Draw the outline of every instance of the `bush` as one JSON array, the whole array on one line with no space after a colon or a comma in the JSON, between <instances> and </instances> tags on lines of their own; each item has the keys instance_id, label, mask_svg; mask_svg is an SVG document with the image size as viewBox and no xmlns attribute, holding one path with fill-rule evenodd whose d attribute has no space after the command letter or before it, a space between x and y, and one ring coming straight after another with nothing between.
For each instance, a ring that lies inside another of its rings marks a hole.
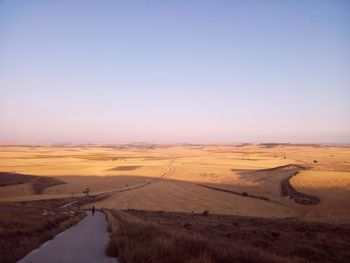
<instances>
[{"instance_id":1,"label":"bush","mask_svg":"<svg viewBox=\"0 0 350 263\"><path fill-rule=\"evenodd\" d=\"M209 211L208 210L204 210L206 211L202 212L203 217L204 216L208 216L209 215Z\"/></svg>"}]
</instances>

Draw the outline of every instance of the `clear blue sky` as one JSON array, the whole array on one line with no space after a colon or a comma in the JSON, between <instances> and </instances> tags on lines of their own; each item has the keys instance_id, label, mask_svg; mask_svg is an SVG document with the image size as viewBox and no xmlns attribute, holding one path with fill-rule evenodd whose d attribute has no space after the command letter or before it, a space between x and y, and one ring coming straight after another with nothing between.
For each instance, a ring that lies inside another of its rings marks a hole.
<instances>
[{"instance_id":1,"label":"clear blue sky","mask_svg":"<svg viewBox=\"0 0 350 263\"><path fill-rule=\"evenodd\" d=\"M298 1L139 1L28 1L0 0L0 141L37 142L112 142L127 141L216 142L350 142L350 1L330 0Z\"/></svg>"}]
</instances>

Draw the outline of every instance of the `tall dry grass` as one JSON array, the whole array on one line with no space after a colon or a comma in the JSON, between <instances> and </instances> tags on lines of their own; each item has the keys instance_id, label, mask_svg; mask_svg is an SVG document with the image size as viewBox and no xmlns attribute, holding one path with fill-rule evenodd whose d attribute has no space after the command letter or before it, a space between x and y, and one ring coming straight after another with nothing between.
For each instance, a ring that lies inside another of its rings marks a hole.
<instances>
[{"instance_id":1,"label":"tall dry grass","mask_svg":"<svg viewBox=\"0 0 350 263\"><path fill-rule=\"evenodd\" d=\"M59 209L60 206L71 200L45 200L40 201L13 203L0 203L0 263L8 263L15 262L20 259L32 250L38 247L47 240L51 239L56 235L66 229L80 221L85 215L85 213L81 211L69 209Z\"/></svg>"},{"instance_id":2,"label":"tall dry grass","mask_svg":"<svg viewBox=\"0 0 350 263\"><path fill-rule=\"evenodd\" d=\"M107 254L113 256L117 256L121 263L127 263L145 262L156 263L176 263L180 262L197 263L211 263L218 262L222 263L241 262L258 262L262 263L285 262L307 262L302 259L283 257L270 253L258 248L241 245L226 243L219 239L209 239L199 234L190 234L163 226L159 224L142 220L125 212L120 211L106 210L106 214L111 234L110 242L107 248Z\"/></svg>"}]
</instances>

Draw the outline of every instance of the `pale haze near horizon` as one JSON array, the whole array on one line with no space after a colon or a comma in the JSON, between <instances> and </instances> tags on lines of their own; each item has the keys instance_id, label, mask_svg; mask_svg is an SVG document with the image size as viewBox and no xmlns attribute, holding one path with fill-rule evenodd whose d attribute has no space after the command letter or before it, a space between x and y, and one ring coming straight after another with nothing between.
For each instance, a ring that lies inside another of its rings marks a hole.
<instances>
[{"instance_id":1,"label":"pale haze near horizon","mask_svg":"<svg viewBox=\"0 0 350 263\"><path fill-rule=\"evenodd\" d=\"M0 142L118 142L135 141L172 142L253 142L350 143L350 1L131 1L0 1Z\"/></svg>"}]
</instances>

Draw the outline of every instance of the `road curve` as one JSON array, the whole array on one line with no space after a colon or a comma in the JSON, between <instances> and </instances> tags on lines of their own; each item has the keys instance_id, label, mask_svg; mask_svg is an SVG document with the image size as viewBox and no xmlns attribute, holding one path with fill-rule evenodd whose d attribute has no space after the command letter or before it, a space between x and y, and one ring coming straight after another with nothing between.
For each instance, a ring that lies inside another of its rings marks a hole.
<instances>
[{"instance_id":1,"label":"road curve","mask_svg":"<svg viewBox=\"0 0 350 263\"><path fill-rule=\"evenodd\" d=\"M174 169L173 160L171 160L169 164L169 170L165 173L159 177L154 178L144 183L136 185L132 185L127 188L120 190L116 190L109 193L106 193L106 195L109 194L118 193L133 190L138 189L142 187L146 186L159 181L171 175L174 171Z\"/></svg>"},{"instance_id":2,"label":"road curve","mask_svg":"<svg viewBox=\"0 0 350 263\"><path fill-rule=\"evenodd\" d=\"M108 257L105 253L105 249L109 239L109 235L107 231L107 225L104 214L97 211L93 217L89 211L87 216L76 225L59 234L53 239L45 243L39 248L31 252L18 262L21 263L42 263L46 262L55 263L74 263L78 262L93 263L114 263L118 262L116 258Z\"/></svg>"}]
</instances>

